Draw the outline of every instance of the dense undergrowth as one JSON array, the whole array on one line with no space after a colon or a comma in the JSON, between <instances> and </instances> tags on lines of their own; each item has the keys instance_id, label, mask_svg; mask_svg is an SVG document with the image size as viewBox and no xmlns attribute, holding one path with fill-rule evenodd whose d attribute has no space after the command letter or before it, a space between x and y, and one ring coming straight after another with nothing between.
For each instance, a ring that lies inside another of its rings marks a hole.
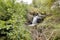
<instances>
[{"instance_id":1,"label":"dense undergrowth","mask_svg":"<svg viewBox=\"0 0 60 40\"><path fill-rule=\"evenodd\" d=\"M15 0L0 0L0 40L31 40L35 38L35 35L37 36L39 36L37 37L37 40L39 40L39 37L40 39L45 40L46 39L46 40L59 40L60 39L60 33L59 32L60 32L60 5L59 2L56 2L60 0L45 0L44 2L43 0L33 0L33 2L32 5L28 5L23 3L15 3ZM27 12L32 11L32 12L36 12L36 13L38 12L38 13L43 13L44 14L45 13L47 15L46 17L42 23L40 23L36 26L36 29L33 29L33 27L31 28L27 26L27 28L25 26L27 25L24 24L26 22L26 15L27 15ZM32 34L30 34L30 32L29 29L31 29L33 32ZM42 36L41 37L43 37L43 38L40 38L40 35L42 34ZM36 33L39 33L37 35L35 34L35 31ZM33 38L30 37L34 36ZM40 33L40 32L42 32ZM31 36L31 35L33 35ZM36 32L37 31L37 32ZM35 34L35 35L34 34ZM44 38L45 38L45 39Z\"/></svg>"},{"instance_id":2,"label":"dense undergrowth","mask_svg":"<svg viewBox=\"0 0 60 40\"><path fill-rule=\"evenodd\" d=\"M60 7L59 7L60 6L60 0L45 0L44 2L43 0L39 0L37 1L37 0L35 0L33 1L33 5L31 5L40 10L38 12L40 11L40 12L42 12L42 13L46 13L47 16L46 17L43 22L37 25L37 29L35 31L39 31L39 32L37 32L38 34L37 35L40 35L41 34L40 32L42 31L42 36L43 38L40 38L40 36L38 36L37 40L40 40L41 39L41 40L60 40L60 36L58 36L60 34L59 32L60 30L59 30L60 29L60 21L59 21L60 20ZM36 10L35 11L36 12ZM38 29L40 29L38 30ZM35 38L33 37L33 38ZM40 31L39 30L40 30ZM34 31L33 32L34 32ZM39 39L40 38L40 39ZM44 39L45 38L45 39Z\"/></svg>"},{"instance_id":3,"label":"dense undergrowth","mask_svg":"<svg viewBox=\"0 0 60 40\"><path fill-rule=\"evenodd\" d=\"M22 24L25 22L25 18L27 6L22 3L15 3L15 0L0 0L0 40L31 40L30 34L29 31L28 31L23 27L26 25Z\"/></svg>"}]
</instances>

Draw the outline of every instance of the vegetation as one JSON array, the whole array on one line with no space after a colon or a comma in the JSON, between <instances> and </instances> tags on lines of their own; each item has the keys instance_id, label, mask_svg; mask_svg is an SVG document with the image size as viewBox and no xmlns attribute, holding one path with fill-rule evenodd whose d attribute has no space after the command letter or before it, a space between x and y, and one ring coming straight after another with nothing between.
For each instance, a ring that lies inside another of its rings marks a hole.
<instances>
[{"instance_id":1,"label":"vegetation","mask_svg":"<svg viewBox=\"0 0 60 40\"><path fill-rule=\"evenodd\" d=\"M29 31L28 31L24 28L24 24L23 23L24 23L25 20L26 10L27 9L27 6L22 3L19 4L19 3L15 3L15 0L0 0L0 40L31 40L30 34ZM22 24L23 24L23 25Z\"/></svg>"},{"instance_id":2,"label":"vegetation","mask_svg":"<svg viewBox=\"0 0 60 40\"><path fill-rule=\"evenodd\" d=\"M33 40L31 39L36 40L41 40L39 39L44 40L60 40L60 32L59 34L60 30L60 0L33 0L33 3L30 5L24 4L23 2L19 3L14 2L17 0L0 0L0 40ZM28 12L33 12L38 13L36 12L40 13L45 14L47 15L43 22L38 24L36 27L27 27L29 26L25 25L27 12L28 13L30 13Z\"/></svg>"},{"instance_id":3,"label":"vegetation","mask_svg":"<svg viewBox=\"0 0 60 40\"><path fill-rule=\"evenodd\" d=\"M46 13L47 17L44 19L44 21L37 26L37 31L38 31L38 28L39 30L45 30L42 32L42 35L44 35L44 37L46 40L60 40L59 38L60 38L60 36L58 36L60 33L58 31L60 31L59 29L60 29L60 21L59 20L60 18L59 17L60 17L60 12L59 11L60 11L60 7L59 6L60 6L60 0L33 0L33 5L32 5L35 8L39 9L40 12L42 12L42 13ZM39 39L39 37L37 39ZM44 40L43 38L42 40ZM52 29L52 32L51 29ZM41 28L41 27L43 27ZM40 28L40 29L39 28ZM45 31L46 30L46 31ZM39 32L38 32L39 33ZM51 32L51 33L50 33ZM57 35L56 34L57 34Z\"/></svg>"}]
</instances>

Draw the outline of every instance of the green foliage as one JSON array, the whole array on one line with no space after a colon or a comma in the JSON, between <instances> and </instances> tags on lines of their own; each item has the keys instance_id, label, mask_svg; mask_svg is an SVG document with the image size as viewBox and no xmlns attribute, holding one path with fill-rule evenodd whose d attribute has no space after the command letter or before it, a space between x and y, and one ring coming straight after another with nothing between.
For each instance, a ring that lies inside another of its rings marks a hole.
<instances>
[{"instance_id":1,"label":"green foliage","mask_svg":"<svg viewBox=\"0 0 60 40\"><path fill-rule=\"evenodd\" d=\"M44 13L45 11L47 15L48 13L52 15L49 16L49 14L39 26L40 28L40 26L45 27L51 27L55 29L56 29L60 28L60 6L59 8L60 4L55 0L33 0L33 5L31 5L33 6L22 3L15 3L15 0L0 0L0 39L3 40L32 40L31 37L31 36L28 29L25 28L26 25L24 24L26 20L26 17L25 19L27 12L29 11L34 12L35 10L36 14L38 11L38 13L43 12ZM52 39L56 40L58 39L58 36ZM51 9L51 7L53 7L54 5L55 7ZM56 34L58 35L60 35L60 34L58 34L59 32ZM57 2L55 5L54 2ZM27 10L28 7L28 11ZM59 4L59 5L58 6L58 4ZM60 39L60 36L59 37Z\"/></svg>"},{"instance_id":2,"label":"green foliage","mask_svg":"<svg viewBox=\"0 0 60 40\"><path fill-rule=\"evenodd\" d=\"M27 5L26 5L22 3L15 3L15 0L0 0L0 39L3 40L31 40L31 38L30 34L27 29L26 29L24 24L25 20L25 16L27 12L25 10L27 9Z\"/></svg>"},{"instance_id":3,"label":"green foliage","mask_svg":"<svg viewBox=\"0 0 60 40\"><path fill-rule=\"evenodd\" d=\"M12 14L14 11L12 7L13 7L13 5L12 1L6 0L1 0L0 3L1 4L0 7L0 20L6 21L10 19L12 15Z\"/></svg>"}]
</instances>

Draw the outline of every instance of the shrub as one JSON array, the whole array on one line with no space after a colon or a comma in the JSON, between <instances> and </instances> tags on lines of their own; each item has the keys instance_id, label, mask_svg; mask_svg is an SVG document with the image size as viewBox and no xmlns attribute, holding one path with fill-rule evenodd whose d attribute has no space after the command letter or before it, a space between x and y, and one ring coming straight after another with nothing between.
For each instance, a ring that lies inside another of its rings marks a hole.
<instances>
[{"instance_id":1,"label":"shrub","mask_svg":"<svg viewBox=\"0 0 60 40\"><path fill-rule=\"evenodd\" d=\"M25 25L24 26L26 12L25 10L27 9L27 5L26 5L22 3L15 3L15 0L0 0L0 39L3 40L31 40L31 38L30 34L26 28L24 27Z\"/></svg>"}]
</instances>

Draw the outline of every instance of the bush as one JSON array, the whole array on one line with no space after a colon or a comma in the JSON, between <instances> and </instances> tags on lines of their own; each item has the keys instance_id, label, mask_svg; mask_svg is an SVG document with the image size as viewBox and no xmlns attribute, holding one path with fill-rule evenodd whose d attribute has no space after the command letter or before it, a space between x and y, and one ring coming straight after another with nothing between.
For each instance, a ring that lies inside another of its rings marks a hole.
<instances>
[{"instance_id":1,"label":"bush","mask_svg":"<svg viewBox=\"0 0 60 40\"><path fill-rule=\"evenodd\" d=\"M21 3L15 3L15 0L0 0L0 39L3 40L31 40L31 38L30 34L26 28L24 27L25 25L24 26L26 12L25 9L26 11L27 7L25 4Z\"/></svg>"}]
</instances>

